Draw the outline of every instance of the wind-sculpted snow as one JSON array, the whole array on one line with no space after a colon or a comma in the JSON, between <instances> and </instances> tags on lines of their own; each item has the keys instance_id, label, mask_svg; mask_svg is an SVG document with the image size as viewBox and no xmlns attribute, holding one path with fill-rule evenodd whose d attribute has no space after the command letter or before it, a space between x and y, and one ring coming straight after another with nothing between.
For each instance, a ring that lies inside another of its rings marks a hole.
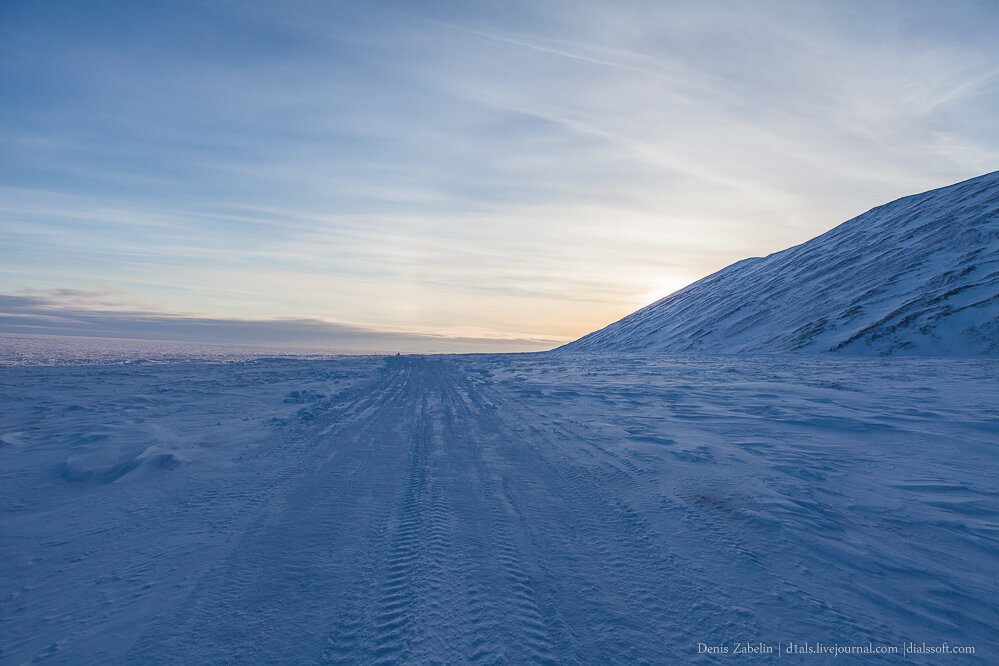
<instances>
[{"instance_id":1,"label":"wind-sculpted snow","mask_svg":"<svg viewBox=\"0 0 999 666\"><path fill-rule=\"evenodd\" d=\"M999 171L952 186L901 199L865 213L804 244L771 255L738 262L603 329L561 348L568 351L605 352L631 351L720 353L805 351L873 355L968 356L999 355Z\"/></svg>"},{"instance_id":2,"label":"wind-sculpted snow","mask_svg":"<svg viewBox=\"0 0 999 666\"><path fill-rule=\"evenodd\" d=\"M999 449L999 360L592 356L543 354L483 357L423 357L2 366L0 429L0 662L101 663L536 663L637 664L717 663L698 646L818 644L843 646L972 645L977 652L952 663L996 663L999 628ZM940 656L908 655L905 663L941 663ZM826 664L829 659L784 655L782 660ZM898 663L898 655L864 662Z\"/></svg>"}]
</instances>

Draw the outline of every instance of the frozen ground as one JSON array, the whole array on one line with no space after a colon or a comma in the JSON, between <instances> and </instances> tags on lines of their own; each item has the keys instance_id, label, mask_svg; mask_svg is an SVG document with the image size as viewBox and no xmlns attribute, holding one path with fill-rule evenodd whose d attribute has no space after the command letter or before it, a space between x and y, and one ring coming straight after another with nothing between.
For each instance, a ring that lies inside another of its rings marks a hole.
<instances>
[{"instance_id":1,"label":"frozen ground","mask_svg":"<svg viewBox=\"0 0 999 666\"><path fill-rule=\"evenodd\" d=\"M976 656L864 657L863 663L999 663L999 360L587 356L547 355L304 359L87 361L21 359L0 368L0 662L103 663L695 663L727 660L698 654L698 644L779 643L975 646ZM857 658L783 655L782 661L849 663Z\"/></svg>"}]
</instances>

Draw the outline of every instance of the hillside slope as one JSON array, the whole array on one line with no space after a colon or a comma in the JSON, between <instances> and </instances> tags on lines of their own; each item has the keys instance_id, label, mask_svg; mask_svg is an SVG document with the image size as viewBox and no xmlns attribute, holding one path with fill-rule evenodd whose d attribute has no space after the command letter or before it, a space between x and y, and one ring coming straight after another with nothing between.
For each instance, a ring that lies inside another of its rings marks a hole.
<instances>
[{"instance_id":1,"label":"hillside slope","mask_svg":"<svg viewBox=\"0 0 999 666\"><path fill-rule=\"evenodd\" d=\"M873 209L805 243L771 255L737 262L600 330L560 348L564 352L629 352L766 353L834 351L862 355L974 356L999 354L999 171L953 185L907 197Z\"/></svg>"}]
</instances>

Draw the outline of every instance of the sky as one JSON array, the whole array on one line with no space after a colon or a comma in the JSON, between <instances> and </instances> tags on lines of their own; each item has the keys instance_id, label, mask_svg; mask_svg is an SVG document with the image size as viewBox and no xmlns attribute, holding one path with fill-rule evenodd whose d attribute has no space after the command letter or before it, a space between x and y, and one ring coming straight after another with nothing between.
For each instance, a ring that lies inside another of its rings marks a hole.
<instances>
[{"instance_id":1,"label":"sky","mask_svg":"<svg viewBox=\"0 0 999 666\"><path fill-rule=\"evenodd\" d=\"M277 344L382 351L518 351L547 349L580 337L737 260L783 250L887 201L999 170L999 2L983 1L677 2L579 0L280 2L209 0L152 3L0 1L0 332Z\"/></svg>"}]
</instances>

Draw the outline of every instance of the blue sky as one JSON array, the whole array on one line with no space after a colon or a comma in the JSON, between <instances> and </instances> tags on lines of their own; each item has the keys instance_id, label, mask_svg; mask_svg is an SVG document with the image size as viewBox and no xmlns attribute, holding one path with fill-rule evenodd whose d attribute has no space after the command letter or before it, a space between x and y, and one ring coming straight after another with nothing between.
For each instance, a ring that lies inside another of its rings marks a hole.
<instances>
[{"instance_id":1,"label":"blue sky","mask_svg":"<svg viewBox=\"0 0 999 666\"><path fill-rule=\"evenodd\" d=\"M177 338L413 351L542 349L579 337L730 263L798 244L875 205L999 169L999 4L992 2L321 2L6 2L0 8L0 331Z\"/></svg>"}]
</instances>

